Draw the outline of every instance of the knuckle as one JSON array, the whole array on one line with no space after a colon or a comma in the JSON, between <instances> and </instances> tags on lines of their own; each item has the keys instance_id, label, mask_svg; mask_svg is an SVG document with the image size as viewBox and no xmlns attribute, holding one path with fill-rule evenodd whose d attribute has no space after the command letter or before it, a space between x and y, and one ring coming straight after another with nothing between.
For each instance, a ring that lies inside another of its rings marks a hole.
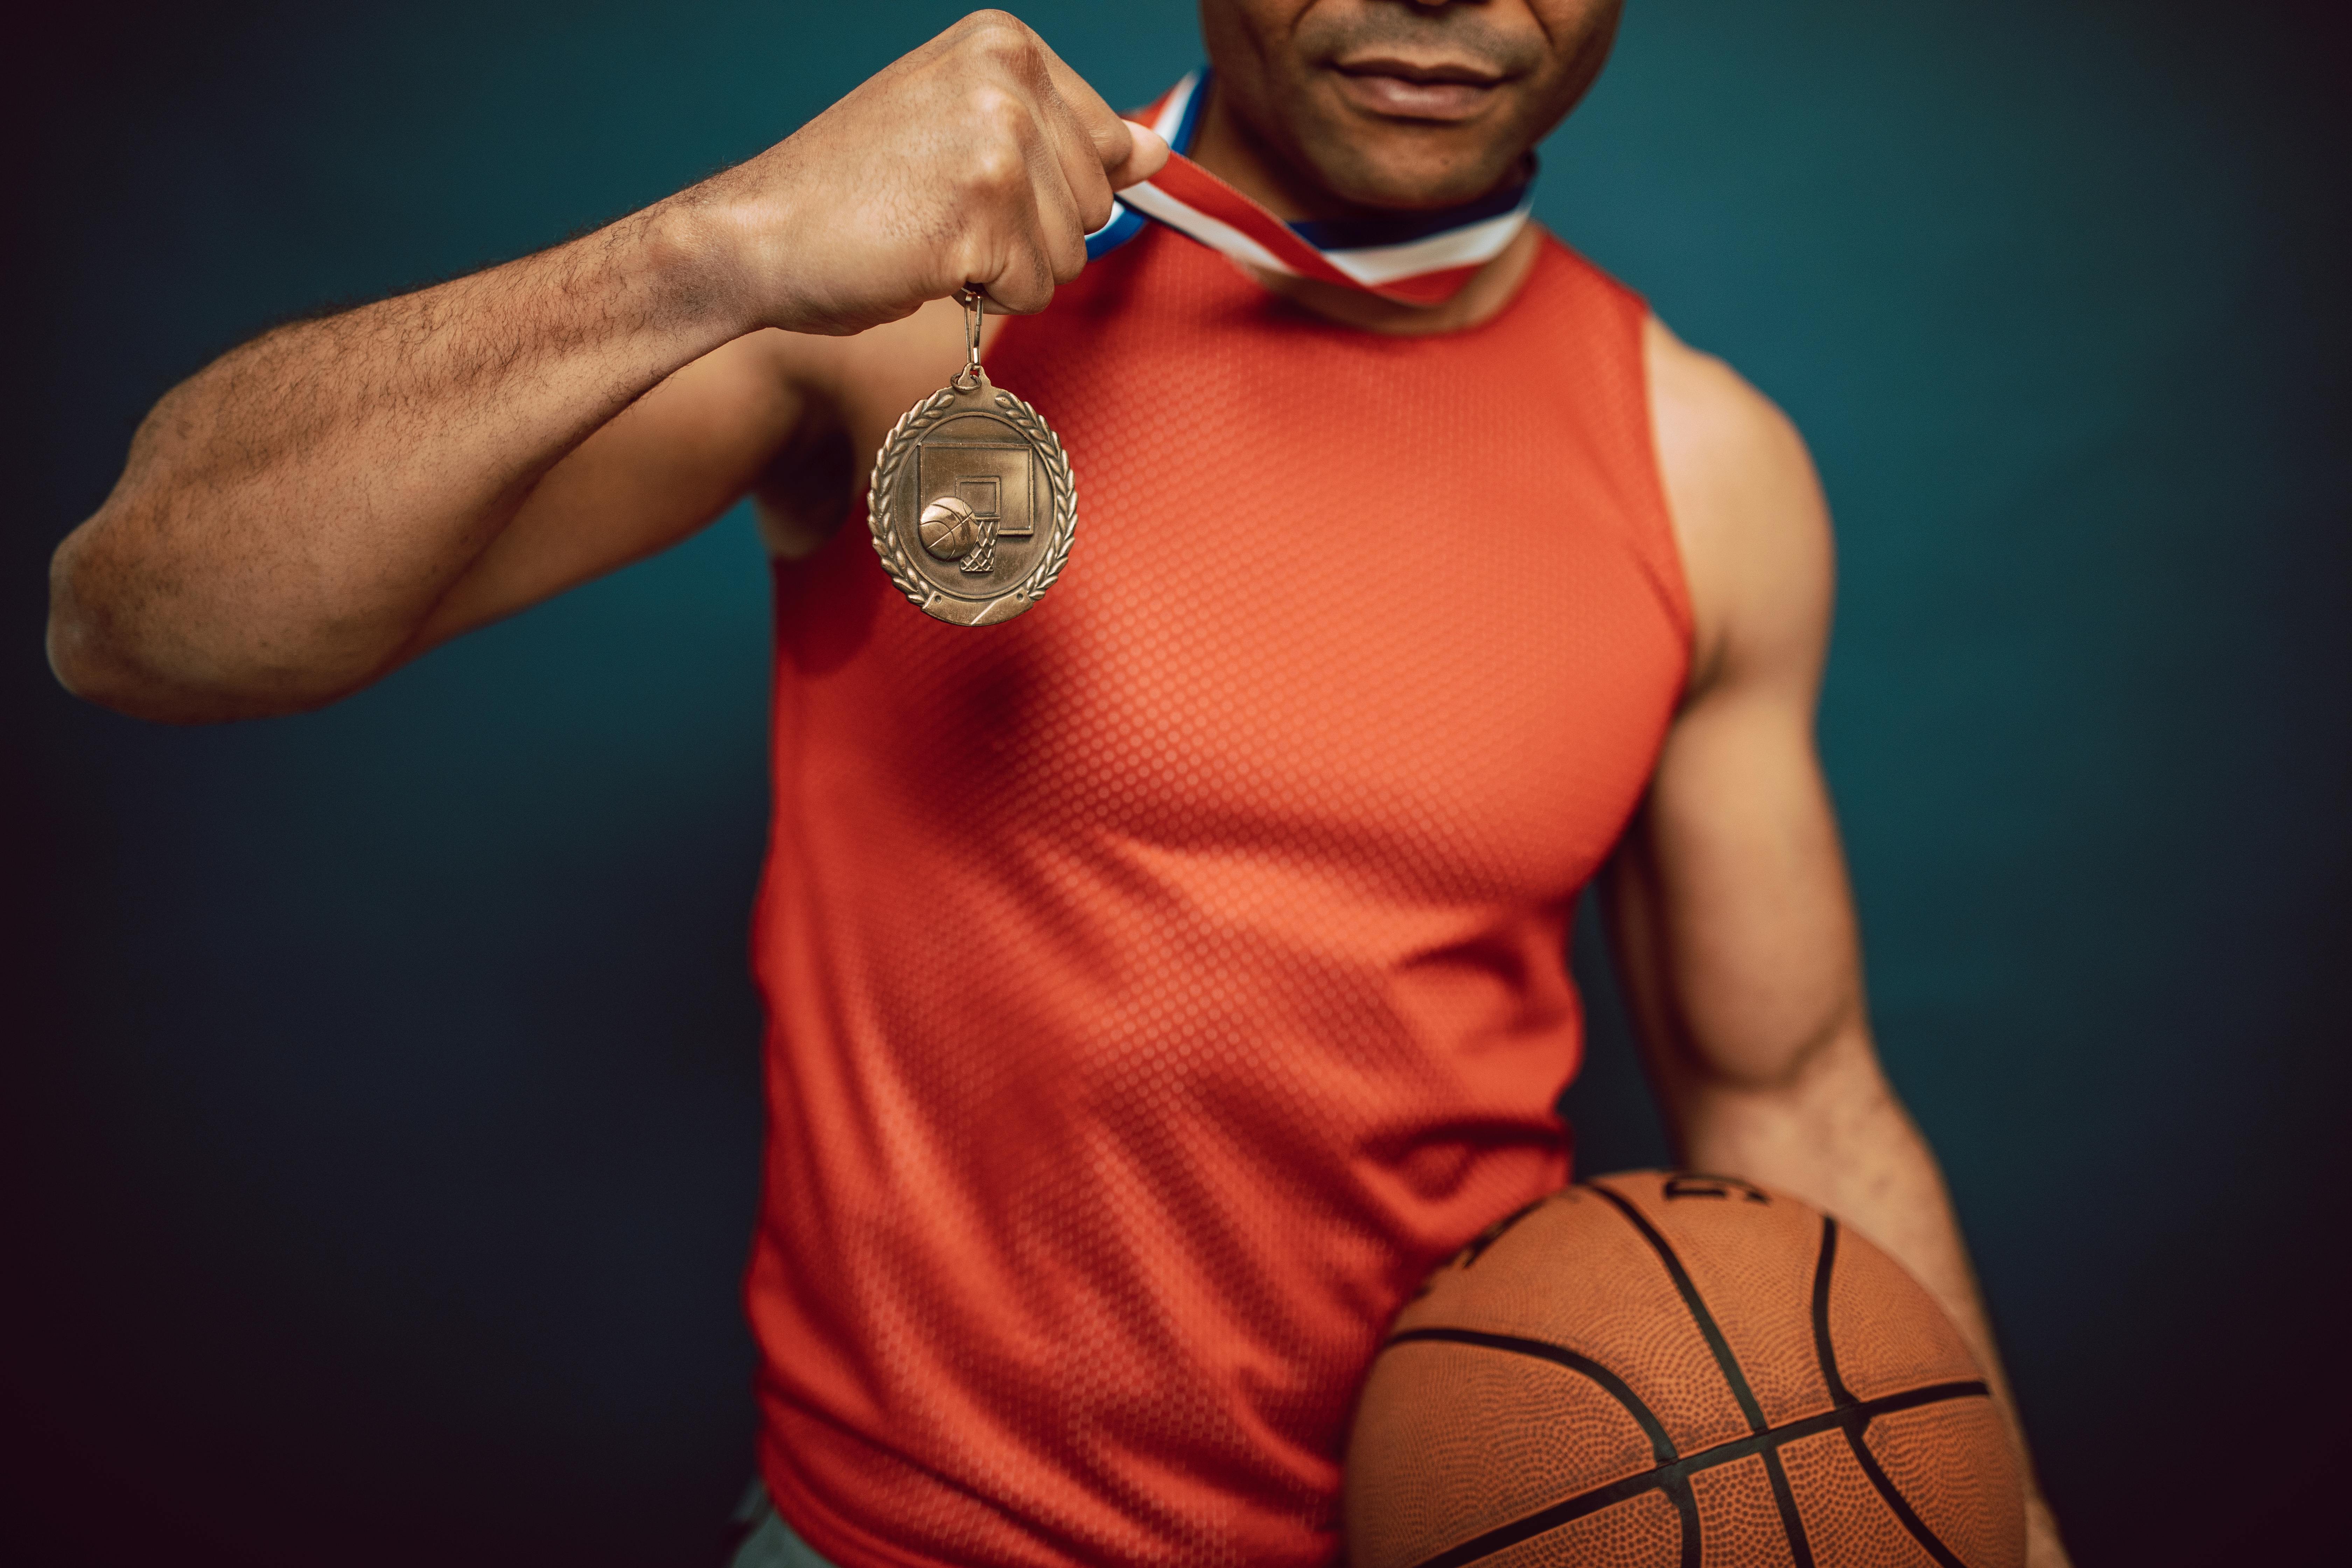
<instances>
[{"instance_id":1,"label":"knuckle","mask_svg":"<svg viewBox=\"0 0 2352 1568\"><path fill-rule=\"evenodd\" d=\"M985 194L1003 194L1027 185L1027 163L1020 149L1007 140L992 140L974 148L968 156L965 174L971 187Z\"/></svg>"},{"instance_id":2,"label":"knuckle","mask_svg":"<svg viewBox=\"0 0 2352 1568\"><path fill-rule=\"evenodd\" d=\"M969 14L962 22L962 46L985 58L1002 60L1015 60L1026 58L1032 50L1034 36L1026 26L1008 12L999 9L984 9Z\"/></svg>"},{"instance_id":3,"label":"knuckle","mask_svg":"<svg viewBox=\"0 0 2352 1568\"><path fill-rule=\"evenodd\" d=\"M972 89L967 100L967 114L976 133L992 142L1014 142L1020 140L1028 127L1029 115L1026 108L1016 95L992 84L984 84Z\"/></svg>"}]
</instances>

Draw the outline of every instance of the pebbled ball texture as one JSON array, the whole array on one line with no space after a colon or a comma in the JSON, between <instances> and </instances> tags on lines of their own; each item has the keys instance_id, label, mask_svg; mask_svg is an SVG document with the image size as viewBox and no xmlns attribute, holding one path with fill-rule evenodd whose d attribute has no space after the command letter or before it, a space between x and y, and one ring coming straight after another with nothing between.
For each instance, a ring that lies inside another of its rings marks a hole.
<instances>
[{"instance_id":1,"label":"pebbled ball texture","mask_svg":"<svg viewBox=\"0 0 2352 1568\"><path fill-rule=\"evenodd\" d=\"M2025 1549L2022 1494L2012 1451L1985 1384L1956 1328L1924 1289L1869 1241L1799 1201L1730 1179L1654 1172L1616 1174L1569 1188L1502 1222L1434 1272L1400 1316L1365 1384L1349 1443L1344 1511L1351 1568L1448 1568L1572 1563L1582 1568L1682 1568L1685 1564L2020 1568Z\"/></svg>"}]
</instances>

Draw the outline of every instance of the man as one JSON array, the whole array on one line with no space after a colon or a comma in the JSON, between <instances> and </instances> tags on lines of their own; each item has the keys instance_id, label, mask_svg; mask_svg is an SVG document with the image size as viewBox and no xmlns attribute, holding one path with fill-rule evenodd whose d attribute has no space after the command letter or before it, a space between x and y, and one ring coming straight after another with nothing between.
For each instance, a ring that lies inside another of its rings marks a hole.
<instances>
[{"instance_id":1,"label":"man","mask_svg":"<svg viewBox=\"0 0 2352 1568\"><path fill-rule=\"evenodd\" d=\"M1815 1201L1892 1250L1950 1310L1999 1387L1998 1359L1934 1160L1882 1077L1865 1021L1850 896L1811 733L1831 603L1829 527L1801 443L1775 408L1554 240L1490 215L1606 58L1617 0L1203 0L1212 74L1187 136L1193 159L1301 232L1406 237L1480 213L1500 247L1421 302L1218 256L1155 224L1088 267L1086 238L1169 159L1011 16L982 12L888 68L768 153L584 238L467 279L263 336L171 391L140 430L116 491L57 553L50 649L68 687L134 715L197 721L297 710L336 700L449 638L677 542L752 492L778 563L777 819L753 944L772 1016L770 1174L748 1300L761 1342L768 1545L835 1564L1326 1562L1349 1403L1388 1319L1428 1266L1567 1173L1552 1105L1580 1044L1562 940L1576 892L1604 861L1616 945L1682 1160ZM985 292L990 373L1060 427L1087 521L1054 596L1011 626L943 626L899 602L852 516L862 471L897 417L961 365L955 290ZM2034 1568L2065 1562L2038 1497L2029 1510Z\"/></svg>"}]
</instances>

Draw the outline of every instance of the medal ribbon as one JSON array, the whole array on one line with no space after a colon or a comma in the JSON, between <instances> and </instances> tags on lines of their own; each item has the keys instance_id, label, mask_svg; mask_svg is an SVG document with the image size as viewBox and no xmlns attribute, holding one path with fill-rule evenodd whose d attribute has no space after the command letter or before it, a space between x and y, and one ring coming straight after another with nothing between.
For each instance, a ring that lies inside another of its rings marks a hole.
<instances>
[{"instance_id":1,"label":"medal ribbon","mask_svg":"<svg viewBox=\"0 0 2352 1568\"><path fill-rule=\"evenodd\" d=\"M1444 302L1517 236L1532 211L1532 180L1457 207L1368 219L1286 224L1189 158L1209 86L1204 67L1184 77L1149 112L1151 124L1173 150L1168 163L1153 178L1119 192L1108 224L1087 237L1087 258L1096 259L1136 237L1148 217L1239 261L1276 272L1313 279L1420 307Z\"/></svg>"}]
</instances>

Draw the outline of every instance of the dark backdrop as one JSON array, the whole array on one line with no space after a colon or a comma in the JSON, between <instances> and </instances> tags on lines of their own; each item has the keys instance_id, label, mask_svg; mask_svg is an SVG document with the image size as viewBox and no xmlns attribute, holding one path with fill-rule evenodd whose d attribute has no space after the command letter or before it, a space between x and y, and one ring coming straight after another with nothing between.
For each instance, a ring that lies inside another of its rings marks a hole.
<instances>
[{"instance_id":1,"label":"dark backdrop","mask_svg":"<svg viewBox=\"0 0 2352 1568\"><path fill-rule=\"evenodd\" d=\"M764 584L747 519L429 658L327 713L212 731L149 729L74 703L48 683L38 649L46 552L106 490L142 409L209 356L286 314L409 286L554 241L761 148L953 15L947 4L94 4L19 45L4 552L8 1036L0 1146L0 1557L30 1563L693 1563L749 1473L749 1349L734 1298L754 1201L757 1015L741 956L763 814ZM2348 592L2344 56L2312 7L2040 0L1633 0L1616 63L1547 154L1542 216L1783 403L1811 435L1842 527L1844 584L1822 729L1858 882L1886 1059L1947 1162L2056 1497L2087 1565L2282 1560L2344 1472L2333 1140L2345 1089ZM1189 5L1059 2L1024 12L1115 101L1141 102L1196 56ZM1605 994L1589 1077L1572 1094L1588 1170L1660 1158L1655 1123Z\"/></svg>"}]
</instances>

